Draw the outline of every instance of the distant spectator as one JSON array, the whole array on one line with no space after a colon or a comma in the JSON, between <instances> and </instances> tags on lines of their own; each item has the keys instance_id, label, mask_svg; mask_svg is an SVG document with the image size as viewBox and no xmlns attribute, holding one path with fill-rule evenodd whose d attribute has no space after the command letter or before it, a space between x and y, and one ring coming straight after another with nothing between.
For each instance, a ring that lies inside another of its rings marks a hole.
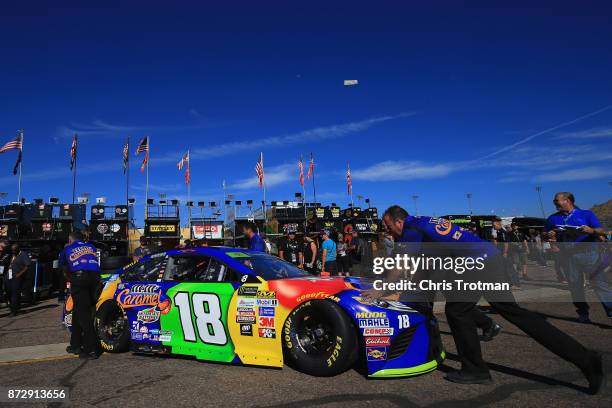
<instances>
[{"instance_id":1,"label":"distant spectator","mask_svg":"<svg viewBox=\"0 0 612 408\"><path fill-rule=\"evenodd\" d=\"M351 262L350 258L348 254L348 244L344 241L344 237L342 234L338 234L337 253L337 262L338 272L339 276L350 276L351 268Z\"/></svg>"},{"instance_id":2,"label":"distant spectator","mask_svg":"<svg viewBox=\"0 0 612 408\"><path fill-rule=\"evenodd\" d=\"M296 238L295 232L289 232L279 247L279 258L280 258L295 265L300 265L300 261L303 257L302 250Z\"/></svg>"},{"instance_id":3,"label":"distant spectator","mask_svg":"<svg viewBox=\"0 0 612 408\"><path fill-rule=\"evenodd\" d=\"M524 280L530 280L527 274L527 259L530 251L526 236L519 230L516 224L512 223L507 228L509 243L509 255L519 276Z\"/></svg>"},{"instance_id":4,"label":"distant spectator","mask_svg":"<svg viewBox=\"0 0 612 408\"><path fill-rule=\"evenodd\" d=\"M10 287L8 283L8 271L10 264L11 257L12 257L10 248L7 241L2 240L0 243L0 274L2 277L0 280L0 304L4 299L4 303L8 304L10 300Z\"/></svg>"},{"instance_id":5,"label":"distant spectator","mask_svg":"<svg viewBox=\"0 0 612 408\"><path fill-rule=\"evenodd\" d=\"M331 234L329 230L323 229L320 234L322 239L321 251L322 249L322 255L321 259L322 265L322 272L327 272L331 275L337 275L338 272L336 259L337 247L336 243L331 239Z\"/></svg>"},{"instance_id":6,"label":"distant spectator","mask_svg":"<svg viewBox=\"0 0 612 408\"><path fill-rule=\"evenodd\" d=\"M303 248L301 254L301 267L309 273L314 274L316 270L316 262L318 249L316 244L312 237L308 235L304 236Z\"/></svg>"},{"instance_id":7,"label":"distant spectator","mask_svg":"<svg viewBox=\"0 0 612 408\"><path fill-rule=\"evenodd\" d=\"M252 222L249 222L243 226L243 233L249 239L248 248L249 250L265 253L267 252L266 248L266 244L262 238L257 231L258 231L256 224Z\"/></svg>"},{"instance_id":8,"label":"distant spectator","mask_svg":"<svg viewBox=\"0 0 612 408\"><path fill-rule=\"evenodd\" d=\"M20 310L21 292L28 268L31 263L29 256L24 250L23 252L18 244L13 244L11 248L12 256L8 272L8 286L10 289L10 316L16 316Z\"/></svg>"},{"instance_id":9,"label":"distant spectator","mask_svg":"<svg viewBox=\"0 0 612 408\"><path fill-rule=\"evenodd\" d=\"M395 243L394 242L393 237L389 234L385 234L384 239L384 243L383 241L386 256L391 256L393 252Z\"/></svg>"},{"instance_id":10,"label":"distant spectator","mask_svg":"<svg viewBox=\"0 0 612 408\"><path fill-rule=\"evenodd\" d=\"M150 254L151 252L150 248L148 245L146 237L142 236L139 238L140 246L135 249L133 255L133 262L137 262L143 257Z\"/></svg>"}]
</instances>

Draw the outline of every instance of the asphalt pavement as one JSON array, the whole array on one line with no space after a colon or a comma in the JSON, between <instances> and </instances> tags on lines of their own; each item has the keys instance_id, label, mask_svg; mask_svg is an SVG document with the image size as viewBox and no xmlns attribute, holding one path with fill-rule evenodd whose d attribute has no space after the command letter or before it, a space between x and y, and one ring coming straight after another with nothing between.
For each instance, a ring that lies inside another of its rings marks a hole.
<instances>
[{"instance_id":1,"label":"asphalt pavement","mask_svg":"<svg viewBox=\"0 0 612 408\"><path fill-rule=\"evenodd\" d=\"M434 407L517 406L527 407L612 406L612 383L597 396L588 395L585 388L587 384L578 369L553 355L500 316L491 314L505 329L494 341L483 344L483 353L490 366L494 385L457 385L444 380L444 373L458 367L454 345L443 313L438 314L444 344L449 356L444 365L436 371L419 377L377 380L366 379L358 370L351 370L333 378L315 378L286 367L279 369L223 365L176 357L136 355L131 353L102 355L97 361L82 360L61 351L70 337L60 324L61 308L56 300L48 300L25 309L23 314L10 319L7 309L0 309L0 371L1 385L11 387L69 387L71 403L21 404L25 406L129 407L144 406L194 407L213 406L286 407L294 408L322 406L397 407L425 406ZM542 313L552 324L569 333L588 347L603 353L607 372L612 372L612 326L599 304L592 304L592 324L578 324L567 292L563 286L554 284L550 270L530 265L530 270L537 279L524 285L520 295L522 305ZM540 290L543 285L553 287L546 292L551 301L547 303L529 303L529 290Z\"/></svg>"}]
</instances>

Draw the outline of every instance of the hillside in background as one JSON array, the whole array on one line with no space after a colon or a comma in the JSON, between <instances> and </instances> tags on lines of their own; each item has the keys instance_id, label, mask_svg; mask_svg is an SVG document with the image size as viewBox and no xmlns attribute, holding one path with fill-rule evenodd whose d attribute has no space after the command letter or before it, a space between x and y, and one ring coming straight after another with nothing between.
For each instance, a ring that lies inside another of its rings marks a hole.
<instances>
[{"instance_id":1,"label":"hillside in background","mask_svg":"<svg viewBox=\"0 0 612 408\"><path fill-rule=\"evenodd\" d=\"M604 203L593 206L590 210L594 212L606 230L612 229L612 199Z\"/></svg>"}]
</instances>

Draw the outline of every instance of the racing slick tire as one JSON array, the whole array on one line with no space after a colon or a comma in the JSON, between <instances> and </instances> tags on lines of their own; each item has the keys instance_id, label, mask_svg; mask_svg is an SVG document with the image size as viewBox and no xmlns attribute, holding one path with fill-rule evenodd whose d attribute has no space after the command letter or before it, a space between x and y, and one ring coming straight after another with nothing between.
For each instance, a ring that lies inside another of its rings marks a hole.
<instances>
[{"instance_id":1,"label":"racing slick tire","mask_svg":"<svg viewBox=\"0 0 612 408\"><path fill-rule=\"evenodd\" d=\"M108 256L106 257L102 257L101 262L101 269L106 270L112 270L114 271L130 263L131 261L130 257L124 256Z\"/></svg>"},{"instance_id":2,"label":"racing slick tire","mask_svg":"<svg viewBox=\"0 0 612 408\"><path fill-rule=\"evenodd\" d=\"M310 375L327 377L337 375L351 368L357 360L359 347L357 331L352 321L340 307L328 300L312 300L299 305L288 316L284 324L282 334L282 341L287 363L298 370Z\"/></svg>"},{"instance_id":3,"label":"racing slick tire","mask_svg":"<svg viewBox=\"0 0 612 408\"><path fill-rule=\"evenodd\" d=\"M129 322L122 309L112 300L108 300L101 305L96 312L95 321L95 328L101 347L105 352L116 353L124 352L129 349L130 337Z\"/></svg>"}]
</instances>

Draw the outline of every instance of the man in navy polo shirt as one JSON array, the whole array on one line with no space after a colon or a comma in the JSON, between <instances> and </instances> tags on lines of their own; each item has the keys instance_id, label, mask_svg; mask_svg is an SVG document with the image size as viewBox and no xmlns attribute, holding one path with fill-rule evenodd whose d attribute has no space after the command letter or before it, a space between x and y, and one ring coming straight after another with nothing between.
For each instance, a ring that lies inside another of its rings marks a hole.
<instances>
[{"instance_id":1,"label":"man in navy polo shirt","mask_svg":"<svg viewBox=\"0 0 612 408\"><path fill-rule=\"evenodd\" d=\"M548 322L538 314L520 307L515 301L511 291L482 291L476 290L464 291L452 290L444 293L447 300L445 311L461 364L461 370L448 373L446 379L453 382L468 384L482 384L491 382L491 376L484 360L478 339L477 326L474 319L477 301L482 297L488 300L492 308L547 349L580 368L589 383L589 391L594 394L600 391L605 380L602 358L598 353L587 349L575 340ZM477 274L475 270L472 276L467 272L461 277L472 280L482 278L489 282L503 282L502 256L494 245L477 237L444 219L410 216L401 206L393 206L384 211L383 220L384 227L394 238L396 242L404 242L409 255L418 256L424 252L430 253L431 249L424 248L422 243L433 243L442 246L441 256L462 257L484 257L484 268ZM368 291L365 296L379 297L385 293L378 294ZM398 281L400 276L388 276L388 281Z\"/></svg>"},{"instance_id":2,"label":"man in navy polo shirt","mask_svg":"<svg viewBox=\"0 0 612 408\"><path fill-rule=\"evenodd\" d=\"M560 242L559 247L561 251L562 262L566 262L568 273L568 282L573 302L576 307L580 323L590 323L589 312L589 307L585 300L584 283L584 276L586 275L603 306L608 317L612 319L612 291L609 286L605 269L600 267L600 253L599 248L601 244L596 244L605 233L599 221L593 212L576 207L574 195L569 192L558 192L553 201L558 211L554 214L548 217L545 228L548 233L550 240Z\"/></svg>"},{"instance_id":3,"label":"man in navy polo shirt","mask_svg":"<svg viewBox=\"0 0 612 408\"><path fill-rule=\"evenodd\" d=\"M254 251L266 253L266 246L264 241L261 237L257 232L257 227L254 223L250 222L243 226L243 232L248 239L249 240L248 249Z\"/></svg>"}]
</instances>

